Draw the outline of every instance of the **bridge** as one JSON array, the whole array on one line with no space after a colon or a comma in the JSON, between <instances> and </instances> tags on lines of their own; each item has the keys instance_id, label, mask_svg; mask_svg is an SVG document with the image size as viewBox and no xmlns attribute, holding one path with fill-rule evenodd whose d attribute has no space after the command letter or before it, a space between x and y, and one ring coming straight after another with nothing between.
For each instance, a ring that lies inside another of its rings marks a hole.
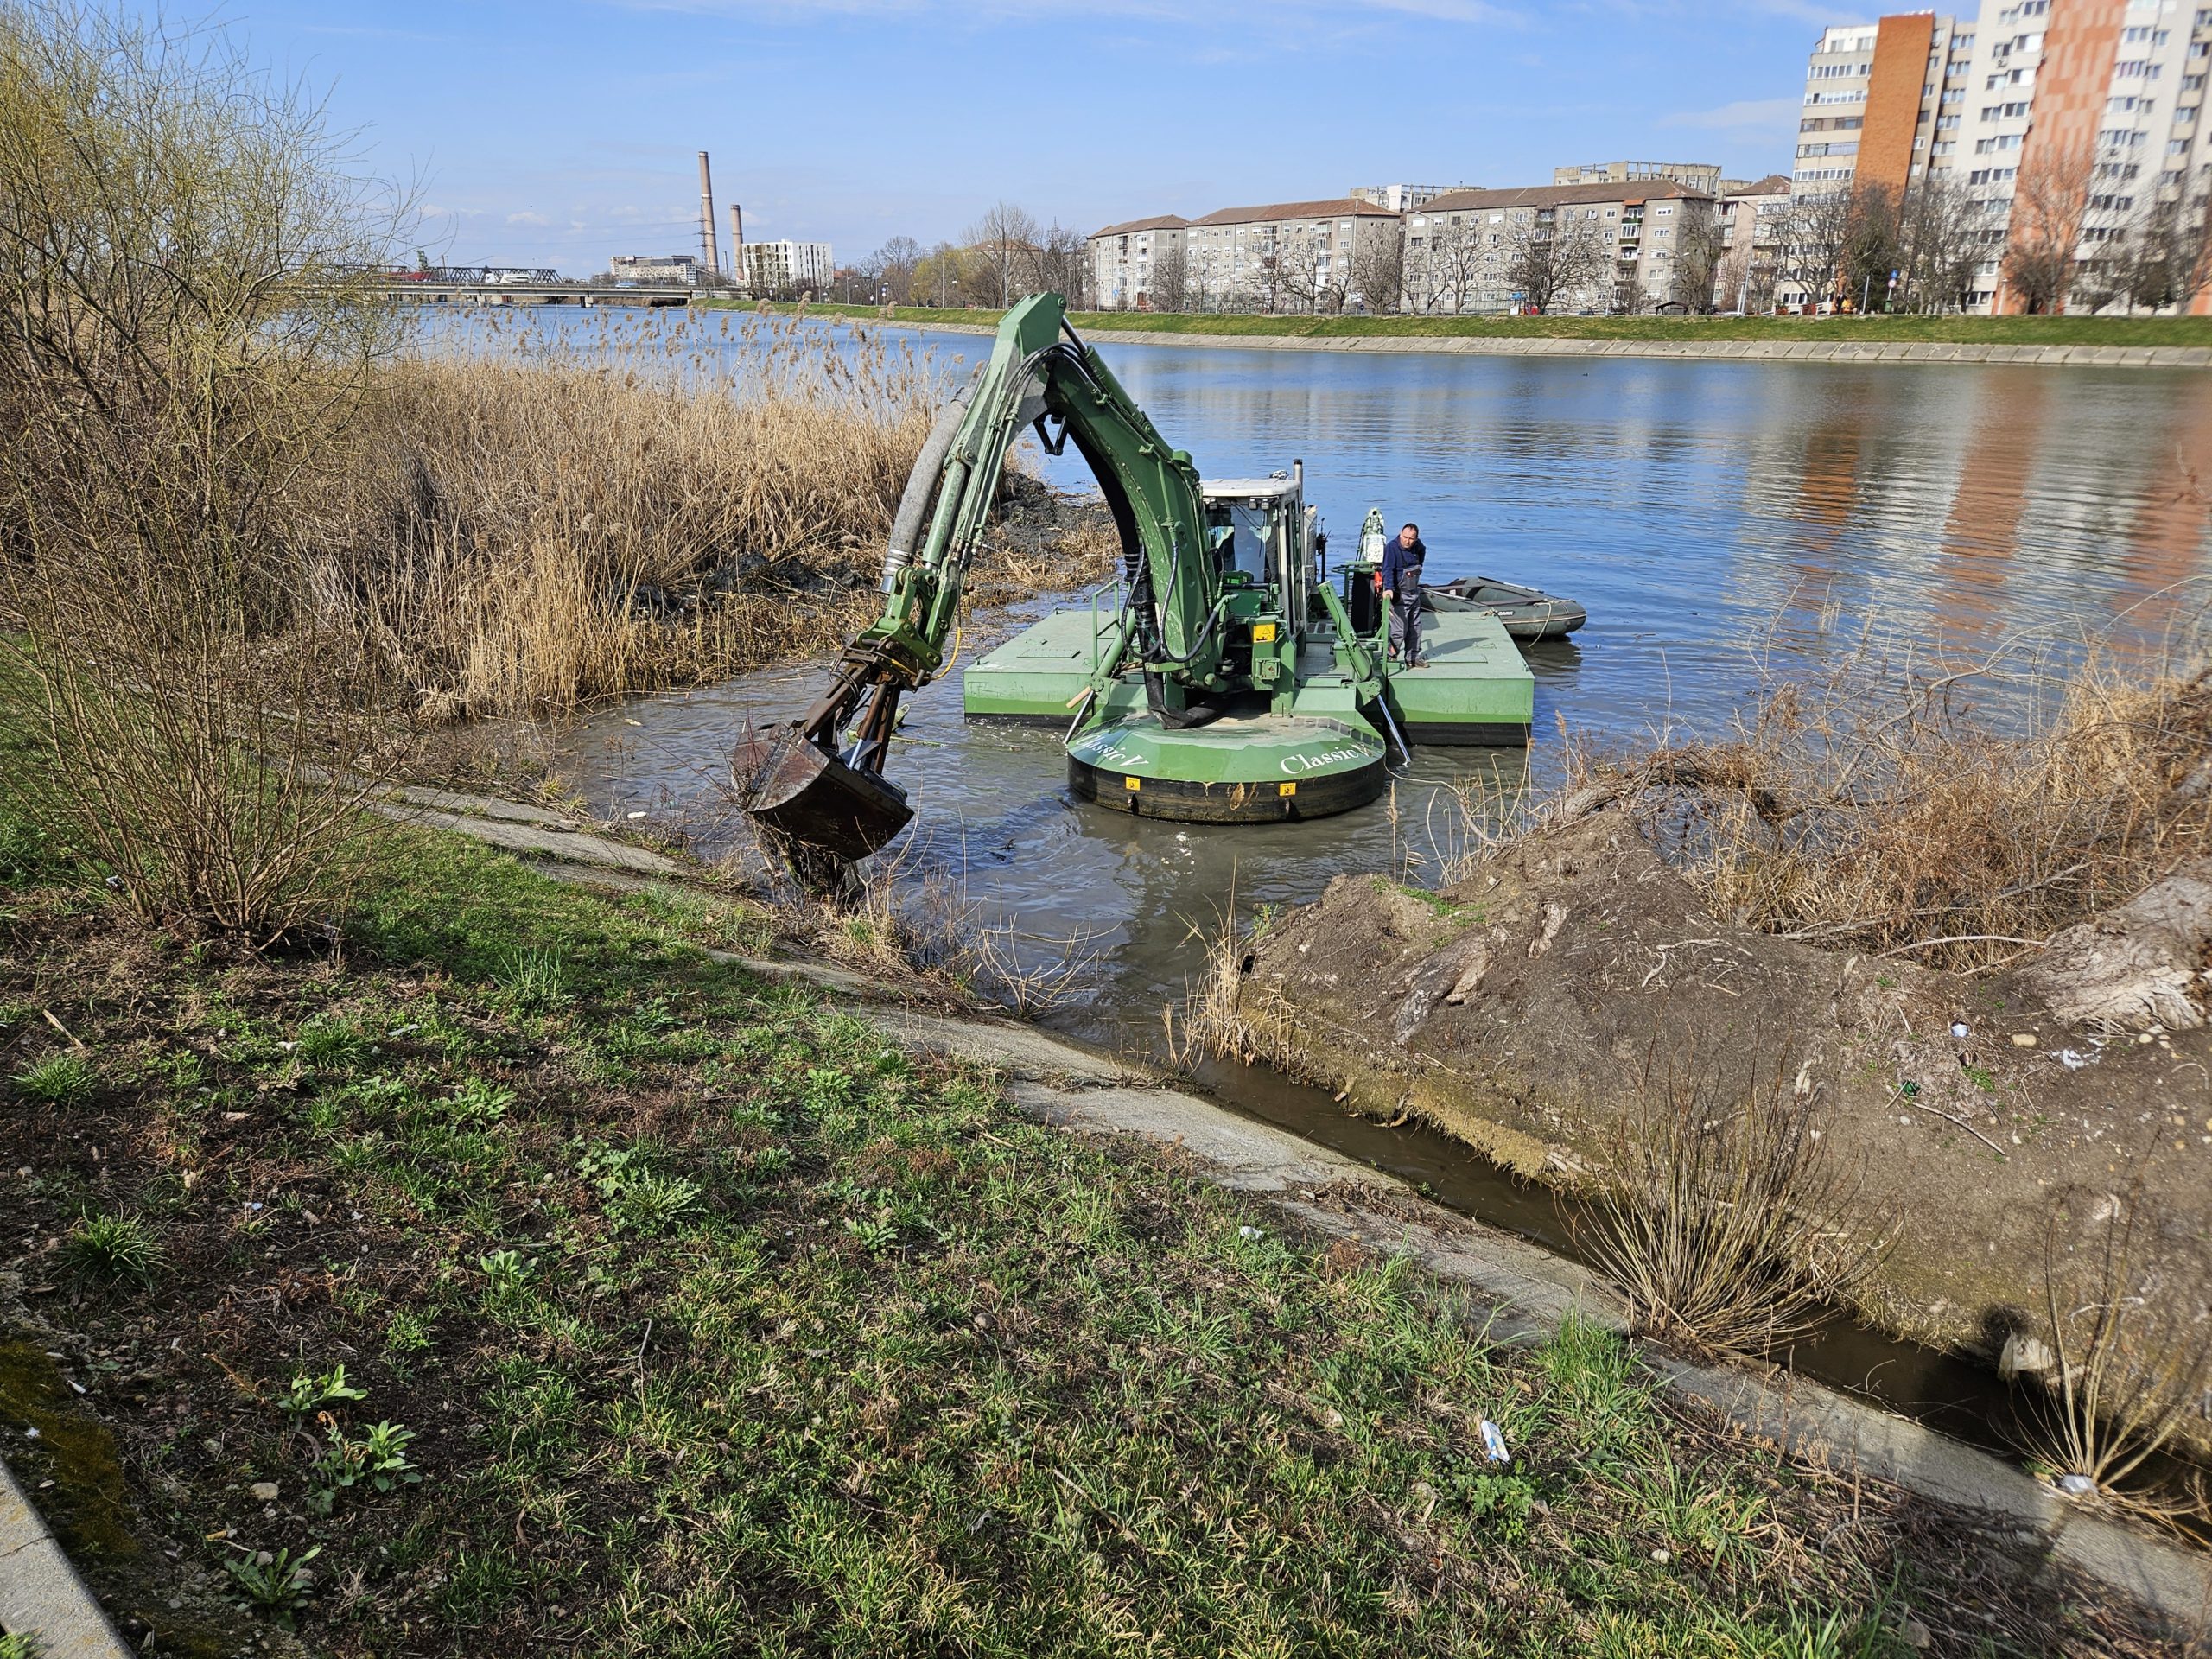
<instances>
[{"instance_id":1,"label":"bridge","mask_svg":"<svg viewBox=\"0 0 2212 1659\"><path fill-rule=\"evenodd\" d=\"M547 280L519 280L503 275L488 279L452 280L438 271L396 273L369 286L375 291L394 299L427 304L485 306L571 305L641 308L687 308L696 297L734 297L734 289L676 287L624 286L582 282L563 282L546 272Z\"/></svg>"}]
</instances>

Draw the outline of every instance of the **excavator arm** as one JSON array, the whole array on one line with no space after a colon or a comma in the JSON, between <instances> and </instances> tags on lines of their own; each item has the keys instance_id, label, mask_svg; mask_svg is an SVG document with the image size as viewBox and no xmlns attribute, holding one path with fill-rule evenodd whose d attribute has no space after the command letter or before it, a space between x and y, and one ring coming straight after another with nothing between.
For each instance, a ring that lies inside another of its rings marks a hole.
<instances>
[{"instance_id":1,"label":"excavator arm","mask_svg":"<svg viewBox=\"0 0 2212 1659\"><path fill-rule=\"evenodd\" d=\"M1132 665L1141 665L1159 717L1178 725L1205 717L1206 695L1223 685L1222 584L1208 542L1198 475L1187 454L1170 447L1100 359L1067 326L1061 296L1048 292L1025 299L1002 319L991 355L968 387L941 413L905 490L887 547L882 614L847 646L825 694L794 721L747 729L733 766L741 804L785 852L804 877L821 879L885 846L913 816L906 795L882 771L902 699L942 671L972 559L981 542L1007 452L1026 426L1055 454L1071 438L1098 480L1119 535L1130 595L1094 678L1084 720L1096 717L1103 685Z\"/></svg>"}]
</instances>

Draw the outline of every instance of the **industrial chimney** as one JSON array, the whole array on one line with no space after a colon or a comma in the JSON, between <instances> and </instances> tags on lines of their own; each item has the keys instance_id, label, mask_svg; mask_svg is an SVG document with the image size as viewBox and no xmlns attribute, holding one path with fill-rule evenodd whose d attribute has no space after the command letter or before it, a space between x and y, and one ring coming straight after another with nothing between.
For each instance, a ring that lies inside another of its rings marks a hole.
<instances>
[{"instance_id":1,"label":"industrial chimney","mask_svg":"<svg viewBox=\"0 0 2212 1659\"><path fill-rule=\"evenodd\" d=\"M730 274L734 283L741 289L748 284L744 264L741 213L740 204L733 201L728 207L731 243L731 259Z\"/></svg>"},{"instance_id":2,"label":"industrial chimney","mask_svg":"<svg viewBox=\"0 0 2212 1659\"><path fill-rule=\"evenodd\" d=\"M698 153L702 207L702 248L703 264L702 280L712 281L721 276L714 210L709 153L703 149Z\"/></svg>"}]
</instances>

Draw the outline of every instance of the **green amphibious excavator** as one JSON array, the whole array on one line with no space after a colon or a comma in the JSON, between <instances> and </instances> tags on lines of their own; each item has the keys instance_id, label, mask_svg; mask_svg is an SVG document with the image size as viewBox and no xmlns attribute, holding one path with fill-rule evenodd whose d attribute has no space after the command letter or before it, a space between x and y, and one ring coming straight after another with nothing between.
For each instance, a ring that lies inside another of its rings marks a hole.
<instances>
[{"instance_id":1,"label":"green amphibious excavator","mask_svg":"<svg viewBox=\"0 0 2212 1659\"><path fill-rule=\"evenodd\" d=\"M1488 614L1444 612L1428 619L1428 664L1399 672L1385 659L1379 587L1381 516L1372 512L1341 595L1326 578L1325 532L1303 499L1302 465L1266 479L1203 482L1188 454L1171 446L1065 320L1063 299L1049 292L1025 299L1003 318L989 359L939 416L899 503L883 565L883 614L846 648L826 692L795 721L747 728L732 767L740 804L806 875L821 876L875 853L912 819L907 793L884 774L901 700L943 672L966 582L1009 448L1026 426L1057 456L1071 439L1100 484L1123 551L1116 600L1060 609L970 666L964 676L965 713L1066 724L1069 783L1077 796L1122 811L1190 823L1255 823L1326 816L1370 802L1384 787L1389 755L1411 741L1525 744L1532 712L1532 679L1501 624Z\"/></svg>"}]
</instances>

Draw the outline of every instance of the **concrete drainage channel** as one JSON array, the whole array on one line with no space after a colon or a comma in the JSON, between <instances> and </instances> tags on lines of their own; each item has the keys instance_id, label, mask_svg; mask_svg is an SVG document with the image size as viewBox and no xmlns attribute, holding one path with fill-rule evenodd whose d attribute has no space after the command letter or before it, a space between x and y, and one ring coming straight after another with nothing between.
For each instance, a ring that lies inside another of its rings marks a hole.
<instances>
[{"instance_id":1,"label":"concrete drainage channel","mask_svg":"<svg viewBox=\"0 0 2212 1659\"><path fill-rule=\"evenodd\" d=\"M894 990L846 969L714 953L764 976L804 982L831 994L842 1011L870 1021L902 1046L969 1059L1000 1071L1011 1099L1034 1117L1077 1135L1139 1137L1175 1149L1212 1180L1269 1204L1298 1229L1410 1256L1435 1277L1466 1287L1497 1309L1493 1329L1509 1340L1546 1335L1572 1312L1614 1331L1626 1331L1616 1298L1584 1268L1424 1199L1397 1177L1169 1085L1147 1071L1010 1020L926 1013L899 1005ZM2033 1547L2039 1567L2070 1568L2141 1604L2178 1631L2196 1630L2212 1602L2212 1577L2202 1557L2082 1510L2002 1460L1801 1376L1764 1377L1746 1371L1696 1364L1647 1347L1643 1358L1674 1392L1801 1459L1857 1471L1932 1500L1982 1514L1989 1529ZM430 791L399 791L380 808L394 817L456 831L542 861L546 874L589 884L647 887L688 874L678 861L594 835L540 808ZM0 1632L35 1634L42 1659L121 1659L125 1649L29 1502L0 1464Z\"/></svg>"}]
</instances>

